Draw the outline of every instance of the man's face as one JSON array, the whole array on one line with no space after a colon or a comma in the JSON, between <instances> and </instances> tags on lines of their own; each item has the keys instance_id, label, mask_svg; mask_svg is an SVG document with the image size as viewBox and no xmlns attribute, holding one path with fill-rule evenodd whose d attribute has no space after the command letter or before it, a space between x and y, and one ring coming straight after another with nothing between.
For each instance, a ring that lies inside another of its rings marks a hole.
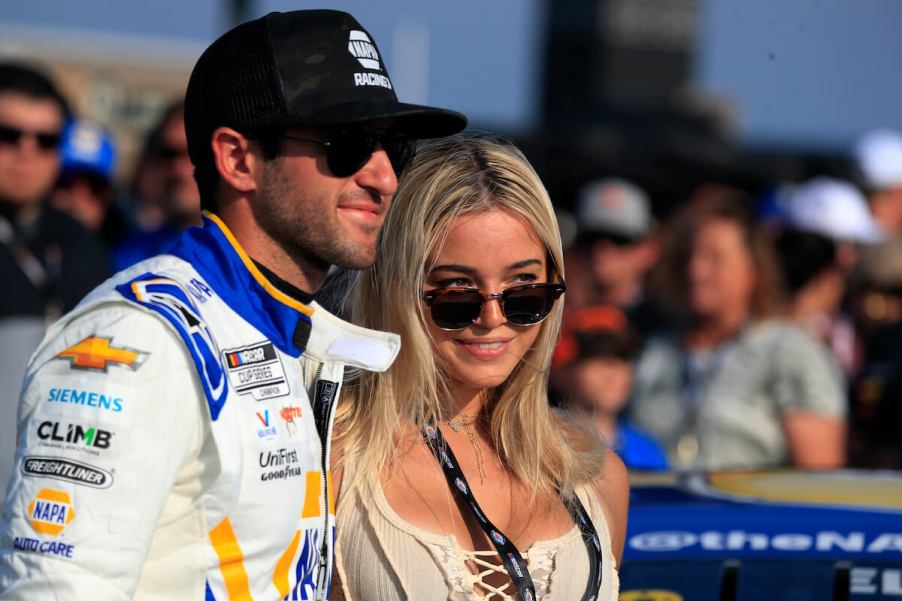
<instances>
[{"instance_id":1,"label":"man's face","mask_svg":"<svg viewBox=\"0 0 902 601\"><path fill-rule=\"evenodd\" d=\"M63 115L57 103L49 99L36 99L14 92L2 92L0 96L0 127L23 132L16 141L0 140L0 200L18 207L33 206L49 192L56 179L60 163L58 145L42 144L37 134L46 134L59 137L63 124Z\"/></svg>"},{"instance_id":2,"label":"man's face","mask_svg":"<svg viewBox=\"0 0 902 601\"><path fill-rule=\"evenodd\" d=\"M282 141L282 156L265 163L257 196L251 206L260 227L290 255L301 262L309 262L323 270L332 264L352 269L362 269L371 266L375 259L378 236L397 186L397 177L384 150L378 147L358 171L348 177L336 177L327 166L325 148L317 144L288 139ZM325 141L331 137L329 132L292 128L284 133L291 136Z\"/></svg>"}]
</instances>

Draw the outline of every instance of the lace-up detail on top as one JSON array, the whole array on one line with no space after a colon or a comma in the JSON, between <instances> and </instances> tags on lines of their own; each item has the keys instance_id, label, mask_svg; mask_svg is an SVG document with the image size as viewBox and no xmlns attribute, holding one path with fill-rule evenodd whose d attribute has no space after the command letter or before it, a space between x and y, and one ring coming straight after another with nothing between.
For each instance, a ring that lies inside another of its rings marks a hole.
<instances>
[{"instance_id":1,"label":"lace-up detail on top","mask_svg":"<svg viewBox=\"0 0 902 601\"><path fill-rule=\"evenodd\" d=\"M496 550L473 551L462 548L454 536L431 533L406 522L390 507L380 486L369 495L356 494L343 500L338 513L338 568L347 601L512 601L516 590ZM534 542L523 554L540 601L571 601L582 597L588 580L588 554L576 525L556 538ZM604 556L602 585L598 601L616 600L619 584L604 514L593 492L586 488L578 492L601 538Z\"/></svg>"}]
</instances>

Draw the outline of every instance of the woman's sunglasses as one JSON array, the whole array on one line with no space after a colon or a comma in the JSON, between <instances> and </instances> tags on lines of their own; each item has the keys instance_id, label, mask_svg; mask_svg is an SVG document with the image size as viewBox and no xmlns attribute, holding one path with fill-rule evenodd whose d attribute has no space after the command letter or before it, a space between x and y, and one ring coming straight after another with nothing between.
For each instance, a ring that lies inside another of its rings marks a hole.
<instances>
[{"instance_id":1,"label":"woman's sunglasses","mask_svg":"<svg viewBox=\"0 0 902 601\"><path fill-rule=\"evenodd\" d=\"M415 141L403 134L396 132L380 133L369 128L357 127L340 132L327 141L316 140L285 134L279 136L285 139L319 145L326 148L326 161L331 172L338 177L347 177L359 171L368 161L379 145L385 151L397 176L401 173L413 157L416 147Z\"/></svg>"},{"instance_id":2,"label":"woman's sunglasses","mask_svg":"<svg viewBox=\"0 0 902 601\"><path fill-rule=\"evenodd\" d=\"M475 288L442 288L424 292L422 298L430 308L431 317L436 326L445 330L459 330L474 324L479 317L486 302L492 299L498 299L503 314L509 323L522 326L533 325L543 321L549 314L555 302L565 291L564 282L556 283L528 284L509 288L499 293L486 294Z\"/></svg>"}]
</instances>

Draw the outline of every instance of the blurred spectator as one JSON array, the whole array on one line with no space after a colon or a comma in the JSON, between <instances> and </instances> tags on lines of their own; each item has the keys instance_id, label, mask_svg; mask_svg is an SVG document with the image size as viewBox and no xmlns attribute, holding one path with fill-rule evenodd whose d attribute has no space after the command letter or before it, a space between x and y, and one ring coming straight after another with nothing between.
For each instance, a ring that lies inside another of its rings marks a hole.
<instances>
[{"instance_id":1,"label":"blurred spectator","mask_svg":"<svg viewBox=\"0 0 902 601\"><path fill-rule=\"evenodd\" d=\"M847 375L852 375L858 367L857 341L853 321L842 309L848 272L857 259L859 245L874 243L882 239L883 235L870 213L864 196L848 182L820 177L800 186L791 194L785 213L788 227L777 236L777 247L788 295L785 316L828 347Z\"/></svg>"},{"instance_id":2,"label":"blurred spectator","mask_svg":"<svg viewBox=\"0 0 902 601\"><path fill-rule=\"evenodd\" d=\"M60 166L59 146L63 125L70 113L67 103L54 84L42 73L22 65L0 64L0 272L6 291L0 298L0 404L0 478L5 482L11 468L16 438L15 413L26 362L43 335L46 324L75 306L84 295L108 276L107 262L100 243L74 219L46 205L45 201L58 175Z\"/></svg>"},{"instance_id":3,"label":"blurred spectator","mask_svg":"<svg viewBox=\"0 0 902 601\"><path fill-rule=\"evenodd\" d=\"M150 132L135 174L134 195L135 226L127 233L113 251L114 269L120 270L144 259L168 251L183 229L201 223L200 202L199 192L193 176L194 168L189 159L184 124L184 104L180 101L168 107L157 125Z\"/></svg>"},{"instance_id":4,"label":"blurred spectator","mask_svg":"<svg viewBox=\"0 0 902 601\"><path fill-rule=\"evenodd\" d=\"M612 306L593 306L575 310L569 316L554 356L555 380L561 388L565 407L577 420L588 419L621 457L629 468L649 470L667 469L667 462L663 451L653 439L627 422L622 415L632 389L633 377L633 364L638 348L638 341L629 328L626 317L622 312Z\"/></svg>"},{"instance_id":5,"label":"blurred spectator","mask_svg":"<svg viewBox=\"0 0 902 601\"><path fill-rule=\"evenodd\" d=\"M664 324L660 310L645 296L646 276L658 260L658 245L652 234L654 222L646 194L634 184L621 179L611 178L590 182L581 191L577 206L578 236L578 254L587 264L585 269L591 277L590 291L586 300L591 304L600 303L618 307L626 313L633 327L642 335L660 328Z\"/></svg>"},{"instance_id":6,"label":"blurred spectator","mask_svg":"<svg viewBox=\"0 0 902 601\"><path fill-rule=\"evenodd\" d=\"M778 309L779 280L773 250L744 197L710 196L686 207L676 219L656 282L683 316L682 328L669 335L649 340L638 362L631 414L635 424L651 433L664 445L672 463L679 467L728 468L791 465L811 467L836 467L844 463L846 403L840 371L823 348L802 331L773 317Z\"/></svg>"},{"instance_id":7,"label":"blurred spectator","mask_svg":"<svg viewBox=\"0 0 902 601\"><path fill-rule=\"evenodd\" d=\"M902 420L902 238L895 239L863 250L859 261L851 273L849 284L852 308L864 340L864 361L859 375L852 388L852 400L850 446L850 463L857 467L902 469L902 439L897 431Z\"/></svg>"},{"instance_id":8,"label":"blurred spectator","mask_svg":"<svg viewBox=\"0 0 902 601\"><path fill-rule=\"evenodd\" d=\"M109 250L127 228L126 220L113 202L112 182L115 162L115 147L111 134L101 127L83 120L76 119L69 122L64 129L61 146L62 168L55 187L50 197L51 206L76 218L89 230L99 235Z\"/></svg>"},{"instance_id":9,"label":"blurred spectator","mask_svg":"<svg viewBox=\"0 0 902 601\"><path fill-rule=\"evenodd\" d=\"M866 190L871 212L885 234L893 237L902 235L902 133L890 130L874 130L861 137L855 145L853 153L862 185Z\"/></svg>"}]
</instances>

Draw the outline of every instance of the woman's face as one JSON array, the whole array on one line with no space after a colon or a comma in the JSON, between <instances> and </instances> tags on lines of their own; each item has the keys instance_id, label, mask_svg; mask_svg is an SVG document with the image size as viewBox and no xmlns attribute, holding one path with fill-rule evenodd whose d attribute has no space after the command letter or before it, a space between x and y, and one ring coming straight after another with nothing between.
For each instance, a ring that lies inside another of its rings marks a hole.
<instances>
[{"instance_id":1,"label":"woman's face","mask_svg":"<svg viewBox=\"0 0 902 601\"><path fill-rule=\"evenodd\" d=\"M742 308L748 313L755 283L755 267L740 226L729 219L714 218L706 221L698 228L691 245L687 276L689 308L692 314L701 317L713 317Z\"/></svg>"},{"instance_id":2,"label":"woman's face","mask_svg":"<svg viewBox=\"0 0 902 601\"><path fill-rule=\"evenodd\" d=\"M547 281L546 250L540 239L526 222L501 209L463 215L453 223L444 245L430 257L431 270L426 274L426 290L453 287L477 288L485 294L497 293L514 286ZM426 327L432 339L434 351L447 376L455 385L478 389L496 387L506 380L538 336L542 325L520 326L510 324L502 313L498 300L490 299L484 306L475 324L460 330L448 331L438 328L432 321L428 307L424 307L426 315Z\"/></svg>"}]
</instances>

